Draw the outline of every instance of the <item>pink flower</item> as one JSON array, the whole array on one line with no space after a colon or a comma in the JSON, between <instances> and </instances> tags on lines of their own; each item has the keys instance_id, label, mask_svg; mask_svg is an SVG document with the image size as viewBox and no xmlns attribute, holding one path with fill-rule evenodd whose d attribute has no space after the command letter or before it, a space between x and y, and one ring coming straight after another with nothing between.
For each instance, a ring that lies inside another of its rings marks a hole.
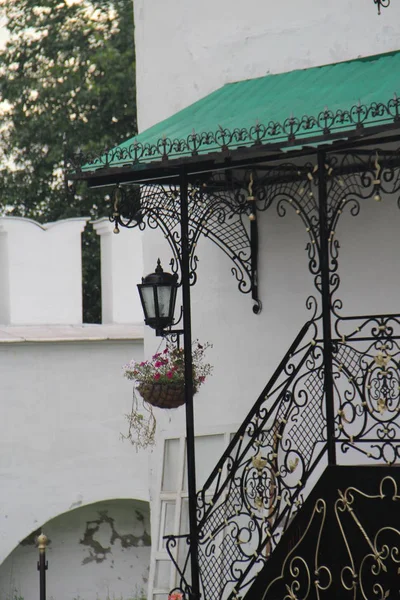
<instances>
[{"instance_id":1,"label":"pink flower","mask_svg":"<svg viewBox=\"0 0 400 600\"><path fill-rule=\"evenodd\" d=\"M183 600L183 594L179 592L173 592L168 595L168 600Z\"/></svg>"},{"instance_id":2,"label":"pink flower","mask_svg":"<svg viewBox=\"0 0 400 600\"><path fill-rule=\"evenodd\" d=\"M160 361L156 361L155 363L155 367L158 368L162 366L163 364L164 363Z\"/></svg>"},{"instance_id":3,"label":"pink flower","mask_svg":"<svg viewBox=\"0 0 400 600\"><path fill-rule=\"evenodd\" d=\"M199 382L202 383L205 381L205 376L200 376L199 378Z\"/></svg>"},{"instance_id":4,"label":"pink flower","mask_svg":"<svg viewBox=\"0 0 400 600\"><path fill-rule=\"evenodd\" d=\"M145 366L146 364L146 362L142 361L139 366Z\"/></svg>"},{"instance_id":5,"label":"pink flower","mask_svg":"<svg viewBox=\"0 0 400 600\"><path fill-rule=\"evenodd\" d=\"M156 380L160 379L161 376L160 373L156 373L154 376L154 380Z\"/></svg>"},{"instance_id":6,"label":"pink flower","mask_svg":"<svg viewBox=\"0 0 400 600\"><path fill-rule=\"evenodd\" d=\"M159 358L161 355L161 353L157 353L151 358L155 359Z\"/></svg>"},{"instance_id":7,"label":"pink flower","mask_svg":"<svg viewBox=\"0 0 400 600\"><path fill-rule=\"evenodd\" d=\"M166 348L165 350L164 348L163 354L168 354L169 352L168 348Z\"/></svg>"},{"instance_id":8,"label":"pink flower","mask_svg":"<svg viewBox=\"0 0 400 600\"><path fill-rule=\"evenodd\" d=\"M173 371L168 371L166 375L167 375L167 378L171 379L173 376Z\"/></svg>"}]
</instances>

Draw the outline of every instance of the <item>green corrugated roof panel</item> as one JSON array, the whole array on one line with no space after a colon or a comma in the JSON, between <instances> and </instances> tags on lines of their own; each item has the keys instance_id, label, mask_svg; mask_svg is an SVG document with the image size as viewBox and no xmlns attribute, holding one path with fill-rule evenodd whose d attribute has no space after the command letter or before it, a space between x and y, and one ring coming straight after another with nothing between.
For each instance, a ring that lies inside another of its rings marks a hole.
<instances>
[{"instance_id":1,"label":"green corrugated roof panel","mask_svg":"<svg viewBox=\"0 0 400 600\"><path fill-rule=\"evenodd\" d=\"M224 146L231 149L252 145L259 140L263 144L292 141L292 135L297 139L311 138L323 134L353 130L360 122L366 127L384 123L392 123L400 109L396 93L400 96L400 51L322 66L227 84L200 100L122 144L108 153L107 166L116 166L127 163L160 160L164 157L175 158L218 151ZM325 111L326 120L320 116Z\"/></svg>"}]
</instances>

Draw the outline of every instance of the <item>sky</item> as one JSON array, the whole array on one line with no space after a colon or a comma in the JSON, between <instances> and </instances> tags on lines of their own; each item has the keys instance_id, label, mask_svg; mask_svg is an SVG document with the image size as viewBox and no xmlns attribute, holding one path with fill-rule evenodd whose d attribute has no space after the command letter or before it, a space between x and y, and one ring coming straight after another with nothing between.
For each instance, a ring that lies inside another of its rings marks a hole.
<instances>
[{"instance_id":1,"label":"sky","mask_svg":"<svg viewBox=\"0 0 400 600\"><path fill-rule=\"evenodd\" d=\"M5 44L7 37L7 31L5 27L5 21L1 19L0 20L0 48L3 48Z\"/></svg>"}]
</instances>

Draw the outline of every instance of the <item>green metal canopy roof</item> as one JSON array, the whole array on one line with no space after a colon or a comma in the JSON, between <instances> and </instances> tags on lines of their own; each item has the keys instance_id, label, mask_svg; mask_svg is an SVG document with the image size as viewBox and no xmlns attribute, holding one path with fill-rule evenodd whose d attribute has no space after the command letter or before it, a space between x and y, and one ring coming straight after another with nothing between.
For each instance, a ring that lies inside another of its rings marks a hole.
<instances>
[{"instance_id":1,"label":"green metal canopy roof","mask_svg":"<svg viewBox=\"0 0 400 600\"><path fill-rule=\"evenodd\" d=\"M333 64L295 71L227 84L207 96L120 145L84 167L83 171L101 168L107 168L195 156L247 147L265 145L278 142L282 146L297 146L322 136L327 140L335 134L346 134L368 128L392 124L400 119L400 101L395 93L400 94L400 51Z\"/></svg>"}]
</instances>

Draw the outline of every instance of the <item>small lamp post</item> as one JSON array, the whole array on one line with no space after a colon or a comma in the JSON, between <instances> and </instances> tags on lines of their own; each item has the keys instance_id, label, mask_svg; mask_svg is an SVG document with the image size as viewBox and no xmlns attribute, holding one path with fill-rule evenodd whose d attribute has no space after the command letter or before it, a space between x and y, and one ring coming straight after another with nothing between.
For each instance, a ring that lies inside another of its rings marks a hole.
<instances>
[{"instance_id":1,"label":"small lamp post","mask_svg":"<svg viewBox=\"0 0 400 600\"><path fill-rule=\"evenodd\" d=\"M178 278L176 274L164 273L159 258L155 272L144 277L138 287L146 324L153 328L158 336L183 334L184 342L186 428L186 443L188 478L189 522L190 532L191 556L190 560L192 584L191 592L189 596L190 600L200 600L200 585L197 540L195 449L193 401L193 376L190 299L189 252L187 243L182 242L182 288L183 330L167 330L174 322L174 314L178 284ZM183 218L181 218L181 226L183 231L182 240L188 240L187 185L184 179L181 192Z\"/></svg>"},{"instance_id":2,"label":"small lamp post","mask_svg":"<svg viewBox=\"0 0 400 600\"><path fill-rule=\"evenodd\" d=\"M37 543L39 551L39 560L37 563L37 569L39 572L40 581L39 586L39 590L40 600L46 600L46 572L48 568L48 564L46 560L46 550L48 542L47 536L42 533L37 537Z\"/></svg>"},{"instance_id":3,"label":"small lamp post","mask_svg":"<svg viewBox=\"0 0 400 600\"><path fill-rule=\"evenodd\" d=\"M148 275L142 279L142 283L137 285L145 317L145 323L156 330L156 335L163 335L165 329L173 324L178 283L178 275L164 272L161 265L160 259L158 259L155 272Z\"/></svg>"}]
</instances>

